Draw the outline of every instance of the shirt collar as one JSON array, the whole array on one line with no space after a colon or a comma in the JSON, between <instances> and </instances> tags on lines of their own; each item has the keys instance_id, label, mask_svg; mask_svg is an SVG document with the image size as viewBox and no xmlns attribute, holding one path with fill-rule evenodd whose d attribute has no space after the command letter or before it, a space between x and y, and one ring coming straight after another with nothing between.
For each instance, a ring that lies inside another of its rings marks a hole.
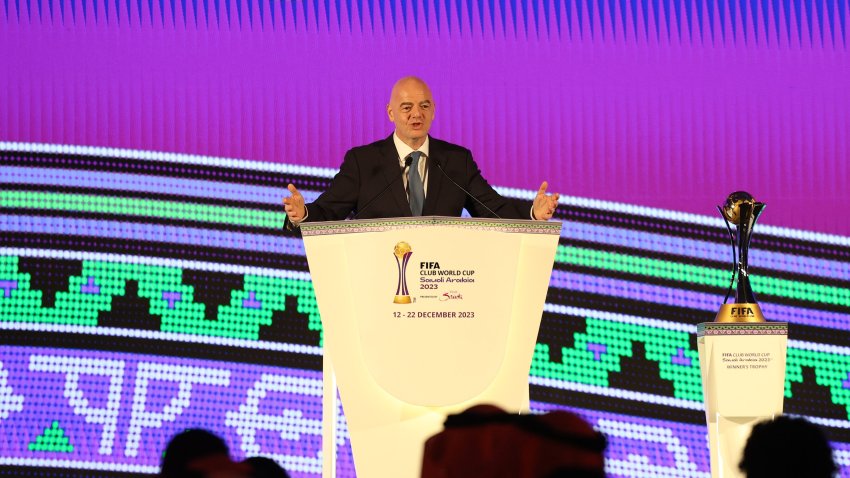
<instances>
[{"instance_id":1,"label":"shirt collar","mask_svg":"<svg viewBox=\"0 0 850 478\"><path fill-rule=\"evenodd\" d=\"M393 134L393 140L397 151L399 155L400 164L404 164L404 160L410 153L414 151L410 146L405 143L399 138L395 132ZM429 156L429 144L430 136L426 136L425 140L423 144L417 151L420 151L427 159Z\"/></svg>"}]
</instances>

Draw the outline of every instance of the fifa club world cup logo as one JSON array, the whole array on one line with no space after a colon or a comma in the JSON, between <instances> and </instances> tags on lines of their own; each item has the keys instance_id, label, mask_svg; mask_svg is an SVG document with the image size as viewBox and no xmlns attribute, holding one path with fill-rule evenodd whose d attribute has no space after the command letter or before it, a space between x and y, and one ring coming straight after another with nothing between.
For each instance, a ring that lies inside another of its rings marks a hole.
<instances>
[{"instance_id":1,"label":"fifa club world cup logo","mask_svg":"<svg viewBox=\"0 0 850 478\"><path fill-rule=\"evenodd\" d=\"M408 304L412 302L410 297L406 280L406 271L409 260L412 253L412 248L407 242L401 241L396 244L394 248L394 254L398 268L398 280L396 294L393 302L397 304Z\"/></svg>"}]
</instances>

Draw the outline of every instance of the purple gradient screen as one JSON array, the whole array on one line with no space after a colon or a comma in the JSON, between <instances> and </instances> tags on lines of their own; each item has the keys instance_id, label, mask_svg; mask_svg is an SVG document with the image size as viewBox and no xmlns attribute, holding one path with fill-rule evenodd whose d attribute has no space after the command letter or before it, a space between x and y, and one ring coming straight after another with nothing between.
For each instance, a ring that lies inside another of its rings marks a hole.
<instances>
[{"instance_id":1,"label":"purple gradient screen","mask_svg":"<svg viewBox=\"0 0 850 478\"><path fill-rule=\"evenodd\" d=\"M752 251L753 285L767 319L790 323L784 410L825 427L842 473L850 472L850 227L846 215L850 121L850 62L848 43L849 0L0 0L0 438L0 477L33 474L114 478L157 473L164 443L184 427L206 427L225 437L235 458L259 454L275 457L297 478L321 474L321 323L301 240L281 234L284 185L295 180L309 201L325 188L347 149L386 137L393 131L385 110L390 88L400 76L419 75L431 86L437 107L432 135L470 148L485 176L507 196L529 198L544 179L566 198L555 218L564 221L530 375L532 410L572 409L608 436L607 475L709 477L710 471L694 325L713 318L728 285L730 246L715 206L738 189L769 205L755 229ZM336 446L338 476L356 476L344 419Z\"/></svg>"},{"instance_id":2,"label":"purple gradient screen","mask_svg":"<svg viewBox=\"0 0 850 478\"><path fill-rule=\"evenodd\" d=\"M846 28L847 0L459 1L358 0L315 2L247 1L3 1L0 17L0 140L116 147L218 156L337 168L346 149L387 136L392 126L384 112L391 84L402 75L417 74L430 83L438 107L432 134L470 148L492 184L535 190L544 178L561 194L708 214L733 190L746 190L768 205L764 223L836 234L850 235L850 223L838 212L846 200L850 89Z\"/></svg>"}]
</instances>

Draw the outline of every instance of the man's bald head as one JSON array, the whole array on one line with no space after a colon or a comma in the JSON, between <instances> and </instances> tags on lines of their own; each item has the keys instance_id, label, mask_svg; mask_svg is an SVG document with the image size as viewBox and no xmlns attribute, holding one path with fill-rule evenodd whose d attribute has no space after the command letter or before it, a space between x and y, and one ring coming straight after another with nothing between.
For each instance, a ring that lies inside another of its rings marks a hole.
<instances>
[{"instance_id":1,"label":"man's bald head","mask_svg":"<svg viewBox=\"0 0 850 478\"><path fill-rule=\"evenodd\" d=\"M395 125L396 135L404 142L413 148L418 149L424 142L433 121L435 107L431 92L426 83L418 77L409 76L398 80L392 88L389 102L387 106L388 117Z\"/></svg>"},{"instance_id":2,"label":"man's bald head","mask_svg":"<svg viewBox=\"0 0 850 478\"><path fill-rule=\"evenodd\" d=\"M400 79L392 86L390 97L390 103L392 103L394 98L397 98L401 91L410 88L420 88L427 92L428 97L431 97L431 93L429 88L425 82L421 78L414 76L408 76Z\"/></svg>"}]
</instances>

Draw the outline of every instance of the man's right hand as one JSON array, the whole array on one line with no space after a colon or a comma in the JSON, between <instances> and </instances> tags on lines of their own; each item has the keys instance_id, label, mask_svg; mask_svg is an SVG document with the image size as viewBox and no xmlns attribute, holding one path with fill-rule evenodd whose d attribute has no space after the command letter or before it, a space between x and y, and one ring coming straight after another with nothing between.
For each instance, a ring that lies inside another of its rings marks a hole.
<instances>
[{"instance_id":1,"label":"man's right hand","mask_svg":"<svg viewBox=\"0 0 850 478\"><path fill-rule=\"evenodd\" d=\"M305 219L306 213L306 209L303 197L292 183L287 187L291 195L283 198L284 209L289 221L296 225Z\"/></svg>"}]
</instances>

